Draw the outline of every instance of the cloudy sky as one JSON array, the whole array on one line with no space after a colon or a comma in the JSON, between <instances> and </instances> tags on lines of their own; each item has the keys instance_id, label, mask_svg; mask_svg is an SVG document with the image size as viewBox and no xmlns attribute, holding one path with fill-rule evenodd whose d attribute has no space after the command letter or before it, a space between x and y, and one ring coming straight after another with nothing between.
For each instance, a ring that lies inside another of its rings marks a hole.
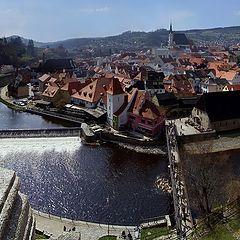
<instances>
[{"instance_id":1,"label":"cloudy sky","mask_svg":"<svg viewBox=\"0 0 240 240\"><path fill-rule=\"evenodd\" d=\"M171 19L175 30L198 28L204 28L240 25L240 0L203 0L199 1L195 0L0 0L0 36L20 35L24 37L46 42L78 37L90 37L116 35L125 31L132 30L149 31L161 28L168 28Z\"/></svg>"}]
</instances>

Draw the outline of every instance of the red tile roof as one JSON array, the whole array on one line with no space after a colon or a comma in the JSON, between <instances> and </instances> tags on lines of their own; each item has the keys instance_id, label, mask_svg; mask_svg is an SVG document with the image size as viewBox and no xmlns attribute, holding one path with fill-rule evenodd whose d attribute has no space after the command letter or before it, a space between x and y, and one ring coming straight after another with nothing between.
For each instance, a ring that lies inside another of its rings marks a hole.
<instances>
[{"instance_id":1,"label":"red tile roof","mask_svg":"<svg viewBox=\"0 0 240 240\"><path fill-rule=\"evenodd\" d=\"M147 98L145 91L138 91L131 107L129 110L131 112L135 115L145 118L153 120L158 118L161 114L155 104L154 104L150 101Z\"/></svg>"},{"instance_id":2,"label":"red tile roof","mask_svg":"<svg viewBox=\"0 0 240 240\"><path fill-rule=\"evenodd\" d=\"M227 87L229 91L236 91L240 90L240 85L228 85Z\"/></svg>"},{"instance_id":3,"label":"red tile roof","mask_svg":"<svg viewBox=\"0 0 240 240\"><path fill-rule=\"evenodd\" d=\"M109 88L107 92L107 93L111 95L116 95L123 94L125 93L122 88L122 87L118 79L119 78L113 78L111 81L111 85L110 83Z\"/></svg>"},{"instance_id":4,"label":"red tile roof","mask_svg":"<svg viewBox=\"0 0 240 240\"><path fill-rule=\"evenodd\" d=\"M103 78L104 77L97 79L80 90L74 94L73 93L72 97L85 101L89 102L94 103L98 101L102 98L102 99L104 98L106 94L106 90L107 90L109 85L111 81L111 79Z\"/></svg>"}]
</instances>

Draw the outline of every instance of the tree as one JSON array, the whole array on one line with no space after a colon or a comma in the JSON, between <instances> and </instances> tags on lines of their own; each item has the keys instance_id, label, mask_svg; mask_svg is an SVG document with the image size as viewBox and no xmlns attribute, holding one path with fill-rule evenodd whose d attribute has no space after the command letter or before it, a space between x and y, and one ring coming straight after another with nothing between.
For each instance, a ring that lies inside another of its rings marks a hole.
<instances>
[{"instance_id":1,"label":"tree","mask_svg":"<svg viewBox=\"0 0 240 240\"><path fill-rule=\"evenodd\" d=\"M27 49L27 53L30 57L34 57L35 55L34 43L33 40L30 39L28 42Z\"/></svg>"},{"instance_id":2,"label":"tree","mask_svg":"<svg viewBox=\"0 0 240 240\"><path fill-rule=\"evenodd\" d=\"M10 43L15 49L17 56L17 57L21 58L26 52L26 50L25 46L22 41L20 37L15 37L17 38L12 38L10 41Z\"/></svg>"},{"instance_id":3,"label":"tree","mask_svg":"<svg viewBox=\"0 0 240 240\"><path fill-rule=\"evenodd\" d=\"M203 145L198 143L196 146L198 148L195 153L193 148L191 154L185 152L182 154L181 161L182 161L181 166L183 177L185 180L190 201L190 205L192 205L202 216L206 216L211 213L214 206L218 206L222 204L226 201L225 186L230 180L232 175L231 170L231 164L227 160L227 156L223 154L212 153L212 148L213 144L210 140L207 144Z\"/></svg>"}]
</instances>

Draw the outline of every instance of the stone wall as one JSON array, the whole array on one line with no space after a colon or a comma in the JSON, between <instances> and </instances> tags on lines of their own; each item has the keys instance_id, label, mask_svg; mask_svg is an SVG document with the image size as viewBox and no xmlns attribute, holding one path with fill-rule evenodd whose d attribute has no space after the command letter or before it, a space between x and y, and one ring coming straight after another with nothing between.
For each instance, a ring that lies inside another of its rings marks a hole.
<instances>
[{"instance_id":1,"label":"stone wall","mask_svg":"<svg viewBox=\"0 0 240 240\"><path fill-rule=\"evenodd\" d=\"M114 134L110 132L104 131L105 132L101 132L98 136L101 140L108 142L112 142L117 143L115 142L122 143L126 143L139 146L160 146L161 144L161 142L156 140L151 140L147 141L145 140L139 139L129 136Z\"/></svg>"},{"instance_id":2,"label":"stone wall","mask_svg":"<svg viewBox=\"0 0 240 240\"><path fill-rule=\"evenodd\" d=\"M14 171L9 170L0 168L0 239L7 240L31 240L35 239L35 221L32 215L32 211L28 201L27 197L19 192L20 182L19 184L19 179L16 175Z\"/></svg>"}]
</instances>

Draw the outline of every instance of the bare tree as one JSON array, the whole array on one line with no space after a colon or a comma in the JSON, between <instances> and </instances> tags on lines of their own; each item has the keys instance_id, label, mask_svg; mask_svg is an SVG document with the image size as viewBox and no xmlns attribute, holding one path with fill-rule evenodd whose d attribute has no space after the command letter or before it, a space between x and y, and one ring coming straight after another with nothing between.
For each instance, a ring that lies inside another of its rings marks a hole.
<instances>
[{"instance_id":1,"label":"bare tree","mask_svg":"<svg viewBox=\"0 0 240 240\"><path fill-rule=\"evenodd\" d=\"M185 180L186 185L191 206L194 208L203 216L210 214L214 206L218 206L223 203L226 199L225 190L225 184L229 181L231 174L231 167L229 163L224 155L220 156L219 154L212 153L213 143L212 141L208 141L207 144L203 145L197 144L197 150L198 154L196 154L193 148L191 153L184 152L181 156L181 166L183 177Z\"/></svg>"}]
</instances>

